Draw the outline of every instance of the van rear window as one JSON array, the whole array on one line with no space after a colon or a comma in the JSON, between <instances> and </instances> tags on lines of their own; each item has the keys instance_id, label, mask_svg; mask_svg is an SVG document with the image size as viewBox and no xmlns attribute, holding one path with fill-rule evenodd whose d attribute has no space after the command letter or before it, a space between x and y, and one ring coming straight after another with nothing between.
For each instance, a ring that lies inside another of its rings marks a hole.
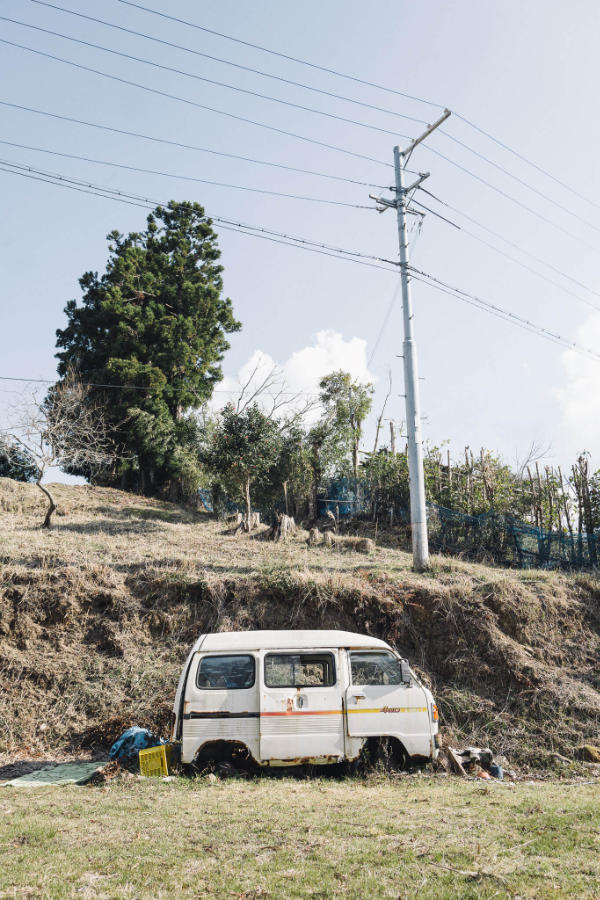
<instances>
[{"instance_id":1,"label":"van rear window","mask_svg":"<svg viewBox=\"0 0 600 900\"><path fill-rule=\"evenodd\" d=\"M198 667L196 679L196 686L201 689L230 689L244 689L251 688L255 682L255 661L252 655L221 655L219 656L207 656L202 658Z\"/></svg>"},{"instance_id":2,"label":"van rear window","mask_svg":"<svg viewBox=\"0 0 600 900\"><path fill-rule=\"evenodd\" d=\"M335 685L335 667L333 655L329 653L309 653L295 654L285 653L277 654L266 654L264 663L265 683L267 687L321 687Z\"/></svg>"}]
</instances>

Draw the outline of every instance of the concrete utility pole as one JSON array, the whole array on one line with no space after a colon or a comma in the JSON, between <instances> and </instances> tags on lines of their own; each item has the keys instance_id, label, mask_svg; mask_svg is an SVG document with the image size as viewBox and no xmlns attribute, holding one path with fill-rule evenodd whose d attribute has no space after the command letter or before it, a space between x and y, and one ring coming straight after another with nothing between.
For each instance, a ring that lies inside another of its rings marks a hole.
<instances>
[{"instance_id":1,"label":"concrete utility pole","mask_svg":"<svg viewBox=\"0 0 600 900\"><path fill-rule=\"evenodd\" d=\"M451 111L445 110L443 116L428 128L403 151L397 145L394 149L395 186L396 199L392 201L377 197L381 212L390 207L396 209L397 217L400 258L400 272L402 284L404 335L403 349L410 494L410 506L413 558L413 569L418 572L425 571L429 565L429 558L420 409L419 384L416 347L413 330L413 316L411 298L409 270L408 238L406 225L407 195L429 177L428 173L422 175L408 187L404 187L404 169L415 147L421 142L449 117Z\"/></svg>"}]
</instances>

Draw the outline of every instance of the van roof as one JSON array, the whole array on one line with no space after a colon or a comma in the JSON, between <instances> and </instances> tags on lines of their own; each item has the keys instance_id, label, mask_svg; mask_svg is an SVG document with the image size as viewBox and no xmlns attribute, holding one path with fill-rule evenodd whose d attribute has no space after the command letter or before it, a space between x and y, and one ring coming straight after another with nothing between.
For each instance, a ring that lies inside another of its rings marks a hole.
<instances>
[{"instance_id":1,"label":"van roof","mask_svg":"<svg viewBox=\"0 0 600 900\"><path fill-rule=\"evenodd\" d=\"M389 645L382 640L363 634L334 630L262 630L258 631L224 632L201 635L194 646L193 651L255 650L260 649L301 649L324 648L382 648L389 649Z\"/></svg>"}]
</instances>

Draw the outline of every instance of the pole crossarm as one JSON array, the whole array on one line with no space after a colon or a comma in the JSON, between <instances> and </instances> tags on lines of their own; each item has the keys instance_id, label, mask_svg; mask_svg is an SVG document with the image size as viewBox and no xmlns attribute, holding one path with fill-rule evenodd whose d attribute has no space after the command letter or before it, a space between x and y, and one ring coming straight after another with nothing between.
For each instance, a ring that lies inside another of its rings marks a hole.
<instances>
[{"instance_id":1,"label":"pole crossarm","mask_svg":"<svg viewBox=\"0 0 600 900\"><path fill-rule=\"evenodd\" d=\"M443 115L431 125L429 125L425 131L417 138L413 140L405 150L399 152L404 159L406 164L414 149L445 121L451 115L451 111L445 108Z\"/></svg>"}]
</instances>

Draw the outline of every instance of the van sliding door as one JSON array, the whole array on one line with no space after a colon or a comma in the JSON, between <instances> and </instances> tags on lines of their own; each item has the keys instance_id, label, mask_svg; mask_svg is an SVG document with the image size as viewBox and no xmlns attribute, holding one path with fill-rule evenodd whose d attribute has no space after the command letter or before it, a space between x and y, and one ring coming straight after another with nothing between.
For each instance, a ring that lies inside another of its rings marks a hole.
<instances>
[{"instance_id":1,"label":"van sliding door","mask_svg":"<svg viewBox=\"0 0 600 900\"><path fill-rule=\"evenodd\" d=\"M260 701L260 756L262 761L277 764L297 764L303 762L333 762L344 757L344 737L342 691L339 680L338 651L286 651L265 653L262 663Z\"/></svg>"}]
</instances>

